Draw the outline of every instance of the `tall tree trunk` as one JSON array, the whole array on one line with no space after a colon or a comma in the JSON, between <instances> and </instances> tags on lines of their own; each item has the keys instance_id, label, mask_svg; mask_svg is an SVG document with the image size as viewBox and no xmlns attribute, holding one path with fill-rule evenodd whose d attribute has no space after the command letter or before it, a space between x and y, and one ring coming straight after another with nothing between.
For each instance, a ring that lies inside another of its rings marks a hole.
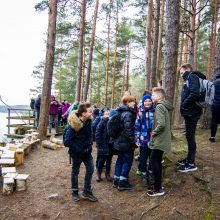
<instances>
[{"instance_id":1,"label":"tall tree trunk","mask_svg":"<svg viewBox=\"0 0 220 220\"><path fill-rule=\"evenodd\" d=\"M189 31L190 41L189 52L188 63L190 63L194 69L194 55L195 47L194 49L195 45L195 34L196 28L195 30L196 16L196 0L191 0L191 6L190 27L190 33Z\"/></svg>"},{"instance_id":2,"label":"tall tree trunk","mask_svg":"<svg viewBox=\"0 0 220 220\"><path fill-rule=\"evenodd\" d=\"M212 78L215 76L213 75L220 72L220 28L218 28L218 32L216 44L215 56L213 60L213 64L212 73L213 73Z\"/></svg>"},{"instance_id":3,"label":"tall tree trunk","mask_svg":"<svg viewBox=\"0 0 220 220\"><path fill-rule=\"evenodd\" d=\"M184 63L187 63L189 55L189 39L190 41L189 37L185 36L184 41Z\"/></svg>"},{"instance_id":4,"label":"tall tree trunk","mask_svg":"<svg viewBox=\"0 0 220 220\"><path fill-rule=\"evenodd\" d=\"M194 68L197 69L198 61L198 50L199 40L200 24L201 10L200 10L198 14L197 22L197 26L198 28L196 32L195 40L195 44L194 59ZM199 10L201 7L201 0L199 0Z\"/></svg>"},{"instance_id":5,"label":"tall tree trunk","mask_svg":"<svg viewBox=\"0 0 220 220\"><path fill-rule=\"evenodd\" d=\"M112 0L110 0L109 5L108 23L108 29L107 44L106 60L106 70L105 85L105 92L104 90L105 97L105 101L104 99L105 107L108 103L107 104L108 96L108 87L109 65L109 60L110 44L110 37L111 21L111 12Z\"/></svg>"},{"instance_id":6,"label":"tall tree trunk","mask_svg":"<svg viewBox=\"0 0 220 220\"><path fill-rule=\"evenodd\" d=\"M118 2L116 1L117 6L115 7L117 7L116 16L116 21L115 36L114 51L114 65L113 72L112 87L112 92L111 103L111 107L112 109L114 105L115 93L115 83L116 77L117 61L117 47L118 41L117 43L118 39Z\"/></svg>"},{"instance_id":7,"label":"tall tree trunk","mask_svg":"<svg viewBox=\"0 0 220 220\"><path fill-rule=\"evenodd\" d=\"M90 45L89 58L87 69L85 81L84 94L83 100L86 102L87 98L89 85L90 75L92 70L92 66L93 52L95 36L96 26L97 17L99 4L99 0L96 0L96 2L94 12L93 25L92 29Z\"/></svg>"},{"instance_id":8,"label":"tall tree trunk","mask_svg":"<svg viewBox=\"0 0 220 220\"><path fill-rule=\"evenodd\" d=\"M129 42L128 47L127 63L126 72L126 85L125 90L128 91L129 87L129 79L130 75L129 77L130 73L129 75L130 69L130 57L131 51L130 44Z\"/></svg>"},{"instance_id":9,"label":"tall tree trunk","mask_svg":"<svg viewBox=\"0 0 220 220\"><path fill-rule=\"evenodd\" d=\"M210 80L212 76L211 72L213 68L212 69L213 59L215 55L216 38L217 19L218 17L218 0L214 0L214 10L212 18L212 23L210 37L210 44L208 61L207 72L208 77Z\"/></svg>"},{"instance_id":10,"label":"tall tree trunk","mask_svg":"<svg viewBox=\"0 0 220 220\"><path fill-rule=\"evenodd\" d=\"M85 79L85 69L86 55L86 48L85 41L85 37L84 35L83 44L83 61L82 70L81 85L81 94L80 101L83 100L84 100L83 96L84 97L83 91Z\"/></svg>"},{"instance_id":11,"label":"tall tree trunk","mask_svg":"<svg viewBox=\"0 0 220 220\"><path fill-rule=\"evenodd\" d=\"M146 55L145 66L145 90L149 90L150 84L151 65L151 43L152 39L151 35L152 27L152 22L153 4L153 0L149 0L148 3L147 10L147 14L146 31L146 46L145 51Z\"/></svg>"},{"instance_id":12,"label":"tall tree trunk","mask_svg":"<svg viewBox=\"0 0 220 220\"><path fill-rule=\"evenodd\" d=\"M179 27L179 20L180 16L179 9L179 1L173 0L167 0L166 9L166 20L167 22L165 34L165 42L164 73L164 79L163 83L166 95L167 100L172 104L173 104L175 89L176 75L177 71L178 51Z\"/></svg>"},{"instance_id":13,"label":"tall tree trunk","mask_svg":"<svg viewBox=\"0 0 220 220\"><path fill-rule=\"evenodd\" d=\"M155 9L154 24L154 28L153 45L153 49L152 64L152 68L150 78L150 89L151 89L156 86L156 76L157 58L158 45L159 31L159 27L160 9L160 0L156 0L155 5Z\"/></svg>"},{"instance_id":14,"label":"tall tree trunk","mask_svg":"<svg viewBox=\"0 0 220 220\"><path fill-rule=\"evenodd\" d=\"M161 14L160 18L159 33L158 45L157 56L157 68L156 73L157 77L157 81L161 80L161 63L162 47L162 37L163 33L164 21L164 12L165 4L165 0L162 0L161 13L159 14Z\"/></svg>"},{"instance_id":15,"label":"tall tree trunk","mask_svg":"<svg viewBox=\"0 0 220 220\"><path fill-rule=\"evenodd\" d=\"M57 9L57 0L50 0L49 5L49 16L48 29L47 40L46 61L44 73L44 77L42 94L41 101L40 115L38 131L40 135L40 139L42 140L46 139L47 132L48 118L49 114L50 98L52 82L53 71L54 59L55 45L56 33L56 29Z\"/></svg>"},{"instance_id":16,"label":"tall tree trunk","mask_svg":"<svg viewBox=\"0 0 220 220\"><path fill-rule=\"evenodd\" d=\"M125 57L124 64L123 73L122 86L121 95L122 97L125 91L126 77L127 73L126 69L127 65L127 45L125 45Z\"/></svg>"},{"instance_id":17,"label":"tall tree trunk","mask_svg":"<svg viewBox=\"0 0 220 220\"><path fill-rule=\"evenodd\" d=\"M81 88L82 69L83 63L83 49L84 35L85 23L86 5L86 0L82 0L81 5L81 16L80 25L79 38L78 55L77 73L76 90L75 97L75 101L76 103L80 102Z\"/></svg>"}]
</instances>

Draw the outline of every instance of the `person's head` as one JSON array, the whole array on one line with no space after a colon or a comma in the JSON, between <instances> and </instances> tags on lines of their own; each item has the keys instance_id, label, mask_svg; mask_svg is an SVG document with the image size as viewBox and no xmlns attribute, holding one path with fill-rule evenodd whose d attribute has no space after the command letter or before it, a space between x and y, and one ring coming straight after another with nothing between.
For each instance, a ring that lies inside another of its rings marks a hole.
<instances>
[{"instance_id":1,"label":"person's head","mask_svg":"<svg viewBox=\"0 0 220 220\"><path fill-rule=\"evenodd\" d=\"M145 107L143 108L150 109L152 106L152 97L149 95L145 95L142 99L142 105Z\"/></svg>"},{"instance_id":2,"label":"person's head","mask_svg":"<svg viewBox=\"0 0 220 220\"><path fill-rule=\"evenodd\" d=\"M123 96L121 100L121 103L128 106L130 108L134 108L135 106L135 98L133 96L129 95L125 96Z\"/></svg>"},{"instance_id":3,"label":"person's head","mask_svg":"<svg viewBox=\"0 0 220 220\"><path fill-rule=\"evenodd\" d=\"M111 109L109 113L109 116L112 117L117 114L117 113L116 109Z\"/></svg>"},{"instance_id":4,"label":"person's head","mask_svg":"<svg viewBox=\"0 0 220 220\"><path fill-rule=\"evenodd\" d=\"M53 95L51 95L50 98L51 101L54 101L55 100L55 96Z\"/></svg>"},{"instance_id":5,"label":"person's head","mask_svg":"<svg viewBox=\"0 0 220 220\"><path fill-rule=\"evenodd\" d=\"M145 90L142 96L143 97L146 95L150 95L151 97L152 93L152 92L148 90Z\"/></svg>"},{"instance_id":6,"label":"person's head","mask_svg":"<svg viewBox=\"0 0 220 220\"><path fill-rule=\"evenodd\" d=\"M125 91L123 96L131 96L131 92L129 91Z\"/></svg>"},{"instance_id":7,"label":"person's head","mask_svg":"<svg viewBox=\"0 0 220 220\"><path fill-rule=\"evenodd\" d=\"M165 99L165 92L163 88L160 87L156 87L152 89L152 99L154 103L156 103L160 101Z\"/></svg>"},{"instance_id":8,"label":"person's head","mask_svg":"<svg viewBox=\"0 0 220 220\"><path fill-rule=\"evenodd\" d=\"M84 120L88 120L92 119L92 114L91 105L88 103L82 103L84 104L80 104L77 111L79 116L80 118L81 116Z\"/></svg>"},{"instance_id":9,"label":"person's head","mask_svg":"<svg viewBox=\"0 0 220 220\"><path fill-rule=\"evenodd\" d=\"M192 65L188 63L184 63L186 64L182 64L179 69L179 71L181 75L182 77L185 72L189 72L193 71Z\"/></svg>"}]
</instances>

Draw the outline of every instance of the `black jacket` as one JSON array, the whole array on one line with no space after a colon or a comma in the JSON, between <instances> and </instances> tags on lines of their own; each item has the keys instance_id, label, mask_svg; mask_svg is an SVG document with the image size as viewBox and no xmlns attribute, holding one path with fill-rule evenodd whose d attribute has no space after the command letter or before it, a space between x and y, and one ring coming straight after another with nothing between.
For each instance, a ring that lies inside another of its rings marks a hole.
<instances>
[{"instance_id":1,"label":"black jacket","mask_svg":"<svg viewBox=\"0 0 220 220\"><path fill-rule=\"evenodd\" d=\"M132 109L125 105L119 105L119 106L116 110L122 113L121 116L121 128L122 130L120 136L114 140L114 148L119 151L125 152L134 149L134 147L136 147L135 143L134 132L134 127L136 116L136 110L134 109Z\"/></svg>"},{"instance_id":2,"label":"black jacket","mask_svg":"<svg viewBox=\"0 0 220 220\"><path fill-rule=\"evenodd\" d=\"M217 112L219 112L220 114L220 73L219 73L217 74L216 74L214 83L215 89L215 91L213 103L212 108L211 106L212 111Z\"/></svg>"},{"instance_id":3,"label":"black jacket","mask_svg":"<svg viewBox=\"0 0 220 220\"><path fill-rule=\"evenodd\" d=\"M95 136L95 140L97 144L98 155L109 155L110 152L109 145L110 138L107 132L107 123L109 119L110 118L106 117L103 116L96 129Z\"/></svg>"},{"instance_id":4,"label":"black jacket","mask_svg":"<svg viewBox=\"0 0 220 220\"><path fill-rule=\"evenodd\" d=\"M64 145L69 148L69 154L74 158L81 157L85 157L90 155L92 151L92 134L91 121L82 122L75 111L73 111L68 118L68 124L65 129L64 132L63 137Z\"/></svg>"},{"instance_id":5,"label":"black jacket","mask_svg":"<svg viewBox=\"0 0 220 220\"><path fill-rule=\"evenodd\" d=\"M181 100L180 111L182 116L185 117L190 117L196 120L199 119L202 113L202 108L196 104L200 99L200 88L199 79L197 75L195 74L198 73L199 75L199 72L186 72L183 74L183 78L185 82L185 83L182 90L181 96ZM188 83L186 83L187 81L188 79Z\"/></svg>"},{"instance_id":6,"label":"black jacket","mask_svg":"<svg viewBox=\"0 0 220 220\"><path fill-rule=\"evenodd\" d=\"M37 97L35 101L34 108L36 111L40 111L41 99L41 97Z\"/></svg>"}]
</instances>

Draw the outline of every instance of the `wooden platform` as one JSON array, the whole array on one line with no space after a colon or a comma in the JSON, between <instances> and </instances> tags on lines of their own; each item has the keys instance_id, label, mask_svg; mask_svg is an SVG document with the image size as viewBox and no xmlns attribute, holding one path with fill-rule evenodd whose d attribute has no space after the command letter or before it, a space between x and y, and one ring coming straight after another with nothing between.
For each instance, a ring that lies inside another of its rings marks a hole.
<instances>
[{"instance_id":1,"label":"wooden platform","mask_svg":"<svg viewBox=\"0 0 220 220\"><path fill-rule=\"evenodd\" d=\"M33 116L34 117L30 116L31 117L27 116L19 116L21 117L17 116L9 116L11 117L6 117L6 119L20 120L35 120L35 117Z\"/></svg>"}]
</instances>

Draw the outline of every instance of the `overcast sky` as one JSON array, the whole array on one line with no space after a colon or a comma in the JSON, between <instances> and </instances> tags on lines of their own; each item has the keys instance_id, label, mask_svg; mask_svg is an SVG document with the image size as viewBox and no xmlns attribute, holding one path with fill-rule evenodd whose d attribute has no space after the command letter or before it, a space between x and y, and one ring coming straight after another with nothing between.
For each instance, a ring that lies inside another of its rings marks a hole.
<instances>
[{"instance_id":1,"label":"overcast sky","mask_svg":"<svg viewBox=\"0 0 220 220\"><path fill-rule=\"evenodd\" d=\"M1 30L0 39L0 95L4 102L5 102L9 105L22 104L30 104L30 88L34 86L34 80L31 76L34 66L38 65L39 61L44 60L46 47L44 43L46 36L45 34L47 30L48 18L47 12L40 13L35 11L34 6L39 0L9 0L5 1L1 1L0 14L0 26ZM1 101L0 105L2 105Z\"/></svg>"}]
</instances>

